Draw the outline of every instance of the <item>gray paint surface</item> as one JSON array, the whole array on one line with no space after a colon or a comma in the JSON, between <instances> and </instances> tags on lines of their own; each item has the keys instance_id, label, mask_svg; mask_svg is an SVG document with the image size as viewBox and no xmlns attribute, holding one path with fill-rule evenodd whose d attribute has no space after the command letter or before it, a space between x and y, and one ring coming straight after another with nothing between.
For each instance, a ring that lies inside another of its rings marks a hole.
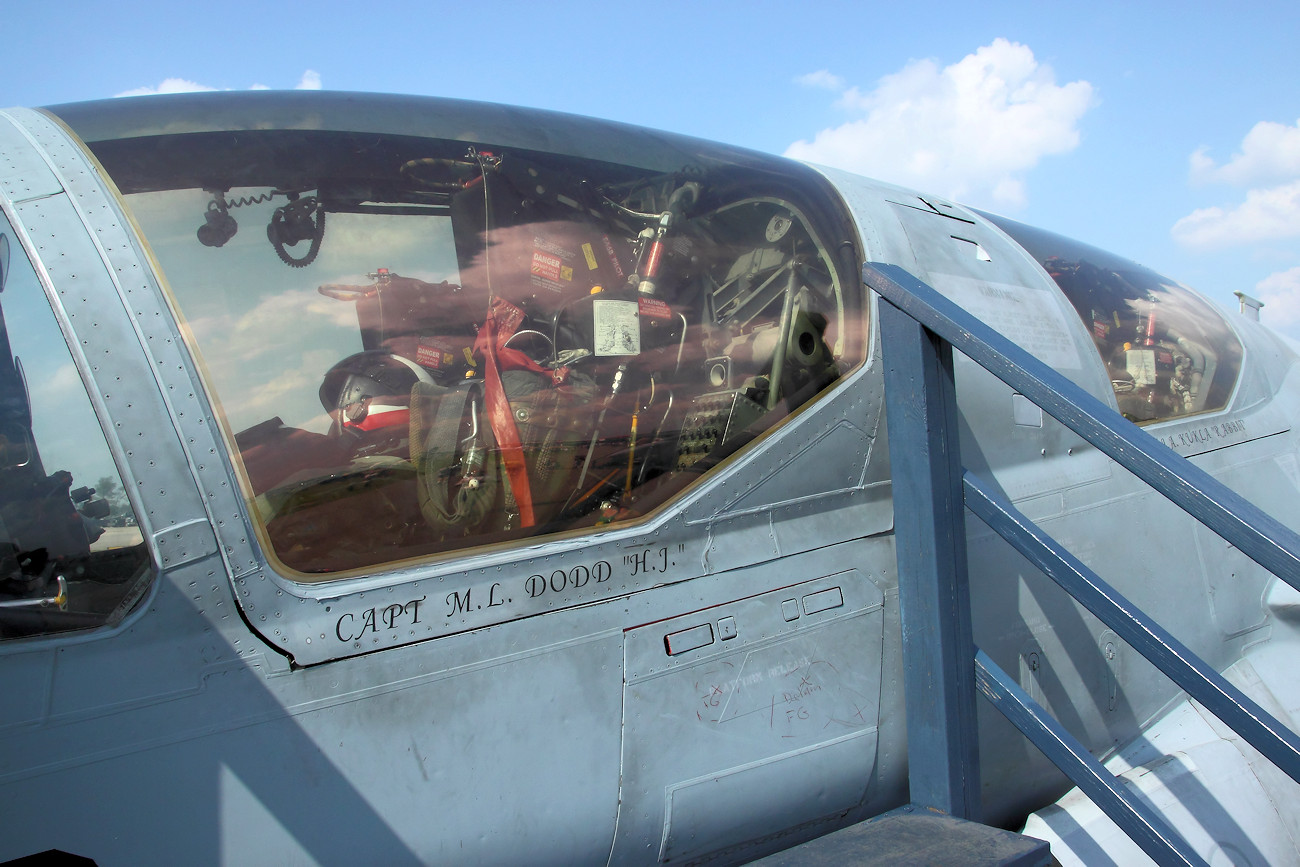
<instances>
[{"instance_id":1,"label":"gray paint surface","mask_svg":"<svg viewBox=\"0 0 1300 867\"><path fill-rule=\"evenodd\" d=\"M214 417L148 258L102 178L66 133L43 114L15 109L0 116L0 193L53 301L139 516L158 574L147 601L115 629L0 646L0 796L6 803L0 860L56 848L113 863L606 863L749 859L906 801L906 760L890 474L876 340L864 369L645 524L324 584L294 584L271 571L248 521ZM1133 480L1054 423L1016 424L1014 395L958 362L963 447L1020 506L1177 632L1190 633L1212 664L1227 665L1269 629L1262 598L1270 578L1154 502ZM1092 616L1060 598L1020 556L978 528L969 532L977 641L1101 752L1128 741L1175 697ZM918 268L959 296L984 282L1028 287L1080 361L1063 372L1103 399L1113 400L1082 327L1042 271L983 219L952 205L955 217L920 212L913 192L828 172L856 219L867 258ZM1296 526L1300 478L1291 437L1300 390L1293 357L1261 327L1237 323L1250 363L1227 411L1157 426L1172 447ZM979 710L987 818L1013 817L1063 790L1060 779L986 707ZM426 598L428 622L341 639L368 611ZM532 599L518 592L528 578L608 563L609 580ZM670 657L663 638L707 623L713 643ZM747 710L705 725L699 683L722 688L721 707ZM805 598L838 587L844 605L806 614ZM1246 423L1222 438L1195 435L1228 419ZM796 715L777 728L777 699ZM788 622L780 612L794 598L801 616ZM720 638L724 619L735 621L736 638Z\"/></svg>"}]
</instances>

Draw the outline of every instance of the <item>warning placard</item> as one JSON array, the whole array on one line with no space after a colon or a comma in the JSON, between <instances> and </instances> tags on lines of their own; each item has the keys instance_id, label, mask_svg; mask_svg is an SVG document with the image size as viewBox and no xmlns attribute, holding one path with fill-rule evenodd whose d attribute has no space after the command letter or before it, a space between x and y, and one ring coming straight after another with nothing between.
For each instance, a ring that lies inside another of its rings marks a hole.
<instances>
[{"instance_id":1,"label":"warning placard","mask_svg":"<svg viewBox=\"0 0 1300 867\"><path fill-rule=\"evenodd\" d=\"M595 300L593 306L594 354L598 356L615 356L636 355L640 353L640 333L637 301Z\"/></svg>"}]
</instances>

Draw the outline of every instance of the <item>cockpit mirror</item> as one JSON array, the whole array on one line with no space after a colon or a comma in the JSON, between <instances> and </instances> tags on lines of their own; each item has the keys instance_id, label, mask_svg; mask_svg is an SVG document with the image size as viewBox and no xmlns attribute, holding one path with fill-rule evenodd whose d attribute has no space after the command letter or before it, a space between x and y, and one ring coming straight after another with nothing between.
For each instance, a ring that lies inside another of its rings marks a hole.
<instances>
[{"instance_id":1,"label":"cockpit mirror","mask_svg":"<svg viewBox=\"0 0 1300 867\"><path fill-rule=\"evenodd\" d=\"M0 233L0 292L3 292L9 271L10 255L10 245L6 234Z\"/></svg>"},{"instance_id":2,"label":"cockpit mirror","mask_svg":"<svg viewBox=\"0 0 1300 867\"><path fill-rule=\"evenodd\" d=\"M31 463L34 447L31 432L21 424L13 422L0 423L0 469L13 469L27 466Z\"/></svg>"}]
</instances>

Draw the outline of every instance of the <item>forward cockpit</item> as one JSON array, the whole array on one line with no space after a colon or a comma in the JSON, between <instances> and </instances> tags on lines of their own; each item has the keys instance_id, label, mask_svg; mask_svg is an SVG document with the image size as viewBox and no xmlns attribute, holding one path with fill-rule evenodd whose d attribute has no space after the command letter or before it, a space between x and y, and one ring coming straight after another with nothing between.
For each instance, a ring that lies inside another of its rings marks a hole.
<instances>
[{"instance_id":1,"label":"forward cockpit","mask_svg":"<svg viewBox=\"0 0 1300 867\"><path fill-rule=\"evenodd\" d=\"M862 362L865 343L864 297L853 268L852 228L812 175L664 147L649 168L526 150L496 141L435 139L365 132L260 131L131 137L90 144L121 190L152 249L237 450L253 514L277 558L301 577L333 575L402 559L528 536L626 521L645 515Z\"/></svg>"}]
</instances>

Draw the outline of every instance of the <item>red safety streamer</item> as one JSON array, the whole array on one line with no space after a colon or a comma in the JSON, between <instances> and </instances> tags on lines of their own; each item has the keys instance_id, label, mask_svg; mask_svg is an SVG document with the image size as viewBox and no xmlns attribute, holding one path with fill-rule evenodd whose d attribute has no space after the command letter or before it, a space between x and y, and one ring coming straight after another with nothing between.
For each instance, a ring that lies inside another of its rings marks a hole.
<instances>
[{"instance_id":1,"label":"red safety streamer","mask_svg":"<svg viewBox=\"0 0 1300 867\"><path fill-rule=\"evenodd\" d=\"M535 522L528 472L518 431L500 376L497 355L497 315L499 306L494 299L485 322L479 331L475 346L476 351L484 360L485 409L489 424L496 440L519 513L522 527L532 527Z\"/></svg>"}]
</instances>

